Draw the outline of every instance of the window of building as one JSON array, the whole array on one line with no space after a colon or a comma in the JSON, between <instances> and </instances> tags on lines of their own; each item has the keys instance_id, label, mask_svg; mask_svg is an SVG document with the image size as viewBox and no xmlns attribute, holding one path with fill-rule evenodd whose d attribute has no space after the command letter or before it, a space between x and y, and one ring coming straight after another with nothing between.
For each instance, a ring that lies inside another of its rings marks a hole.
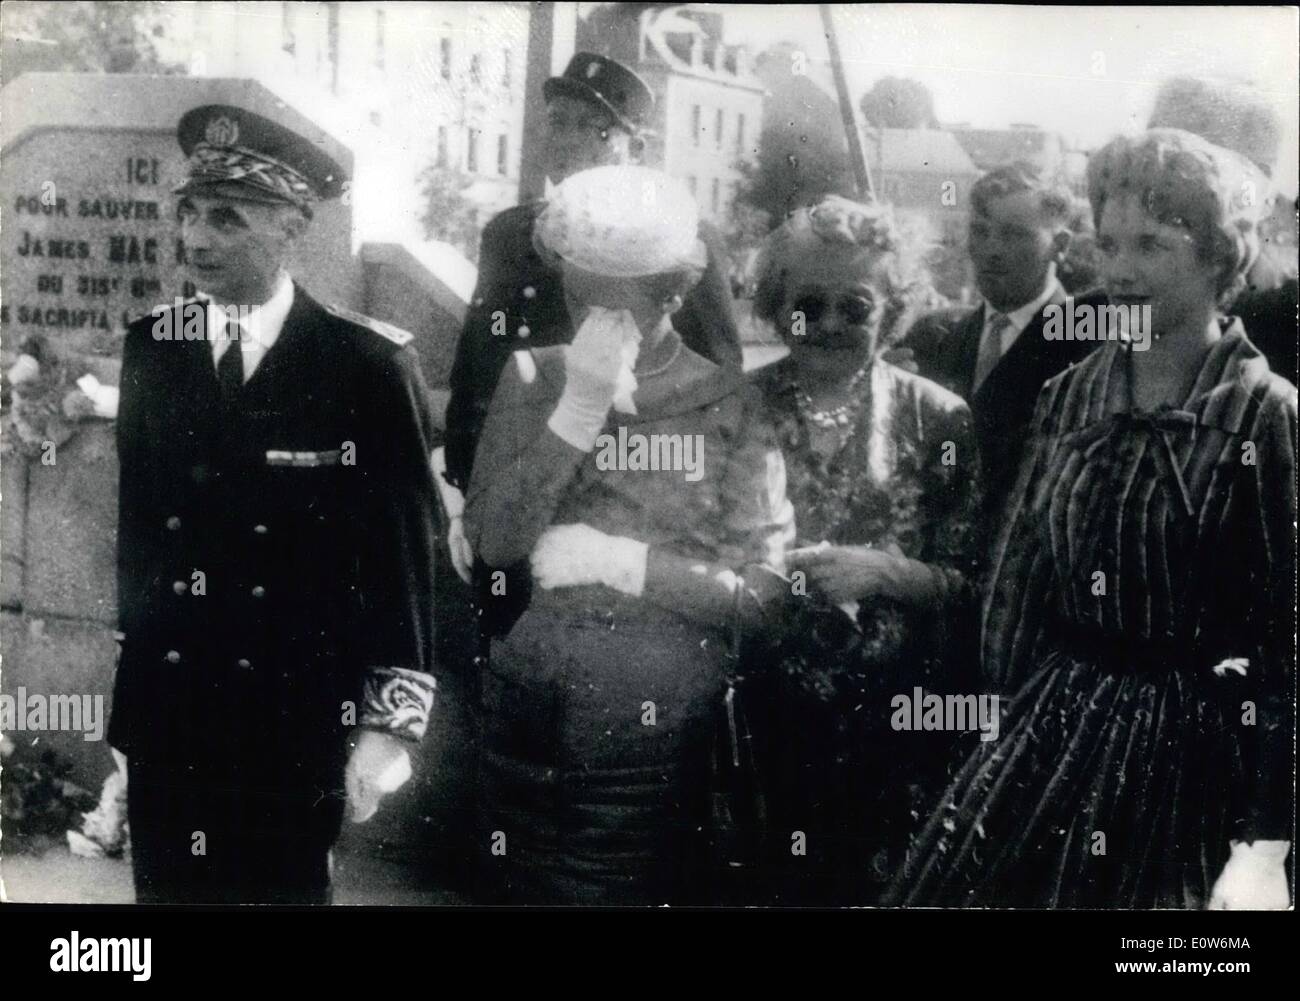
<instances>
[{"instance_id":1,"label":"window of building","mask_svg":"<svg viewBox=\"0 0 1300 1001\"><path fill-rule=\"evenodd\" d=\"M473 85L480 85L482 81L481 74L481 54L475 53L471 56L469 70L470 80Z\"/></svg>"},{"instance_id":2,"label":"window of building","mask_svg":"<svg viewBox=\"0 0 1300 1001\"><path fill-rule=\"evenodd\" d=\"M715 217L718 215L720 207L720 179L714 178L711 184L711 212Z\"/></svg>"},{"instance_id":3,"label":"window of building","mask_svg":"<svg viewBox=\"0 0 1300 1001\"><path fill-rule=\"evenodd\" d=\"M375 54L374 61L376 68L383 70L385 66L385 12L381 10L375 10Z\"/></svg>"},{"instance_id":4,"label":"window of building","mask_svg":"<svg viewBox=\"0 0 1300 1001\"><path fill-rule=\"evenodd\" d=\"M440 41L440 74L443 80L451 80L452 47L450 38L442 38Z\"/></svg>"},{"instance_id":5,"label":"window of building","mask_svg":"<svg viewBox=\"0 0 1300 1001\"><path fill-rule=\"evenodd\" d=\"M741 113L737 115L736 134L736 153L737 157L743 157L744 151L745 115Z\"/></svg>"},{"instance_id":6,"label":"window of building","mask_svg":"<svg viewBox=\"0 0 1300 1001\"><path fill-rule=\"evenodd\" d=\"M724 110L720 108L716 110L715 123L715 144L717 148L721 148L723 144L724 120Z\"/></svg>"},{"instance_id":7,"label":"window of building","mask_svg":"<svg viewBox=\"0 0 1300 1001\"><path fill-rule=\"evenodd\" d=\"M474 173L478 171L478 137L474 128L468 128L467 133L466 160L466 168L469 172Z\"/></svg>"},{"instance_id":8,"label":"window of building","mask_svg":"<svg viewBox=\"0 0 1300 1001\"><path fill-rule=\"evenodd\" d=\"M498 136L497 149L497 167L498 173L502 176L508 175L508 139L507 135L503 134Z\"/></svg>"},{"instance_id":9,"label":"window of building","mask_svg":"<svg viewBox=\"0 0 1300 1001\"><path fill-rule=\"evenodd\" d=\"M692 131L692 141L694 145L700 146L701 117L702 113L700 105L692 105L691 125Z\"/></svg>"},{"instance_id":10,"label":"window of building","mask_svg":"<svg viewBox=\"0 0 1300 1001\"><path fill-rule=\"evenodd\" d=\"M448 134L446 125L438 125L437 130L436 155L436 166L441 167L446 167L448 163Z\"/></svg>"},{"instance_id":11,"label":"window of building","mask_svg":"<svg viewBox=\"0 0 1300 1001\"><path fill-rule=\"evenodd\" d=\"M688 188L692 196L695 196L697 192L697 180L695 176L689 175L686 179Z\"/></svg>"},{"instance_id":12,"label":"window of building","mask_svg":"<svg viewBox=\"0 0 1300 1001\"><path fill-rule=\"evenodd\" d=\"M512 87L512 50L508 47L503 50L503 63L502 86L508 90Z\"/></svg>"}]
</instances>

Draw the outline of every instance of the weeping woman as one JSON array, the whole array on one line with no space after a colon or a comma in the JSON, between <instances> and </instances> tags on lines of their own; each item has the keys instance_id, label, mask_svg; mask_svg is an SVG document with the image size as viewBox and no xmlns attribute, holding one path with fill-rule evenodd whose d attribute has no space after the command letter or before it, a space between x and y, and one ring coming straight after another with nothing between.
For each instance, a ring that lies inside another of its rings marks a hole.
<instances>
[{"instance_id":1,"label":"weeping woman","mask_svg":"<svg viewBox=\"0 0 1300 1001\"><path fill-rule=\"evenodd\" d=\"M483 838L492 842L492 899L511 903L660 904L708 900L711 738L730 667L729 633L749 617L762 619L756 564L780 569L791 530L782 459L759 398L735 370L720 368L684 346L671 318L704 265L694 202L684 186L660 173L639 167L601 167L572 176L559 186L535 228L541 251L559 259L571 315L579 322L573 344L516 353L494 396L469 485L465 524L476 554L485 614L496 619L484 681Z\"/></svg>"}]
</instances>

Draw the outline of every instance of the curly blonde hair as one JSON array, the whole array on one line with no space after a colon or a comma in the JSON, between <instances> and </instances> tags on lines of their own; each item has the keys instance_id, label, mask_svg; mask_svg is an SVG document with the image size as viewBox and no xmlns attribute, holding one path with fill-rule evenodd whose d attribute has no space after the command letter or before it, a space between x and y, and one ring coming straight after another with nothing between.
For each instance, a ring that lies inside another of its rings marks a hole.
<instances>
[{"instance_id":1,"label":"curly blonde hair","mask_svg":"<svg viewBox=\"0 0 1300 1001\"><path fill-rule=\"evenodd\" d=\"M1221 305L1231 302L1244 287L1246 274L1257 258L1260 250L1259 225L1261 210L1267 201L1268 183L1263 174L1242 155L1215 145L1197 135L1178 129L1156 128L1135 137L1117 137L1092 156L1087 168L1087 186L1095 224L1099 226L1107 200L1136 193L1148 214L1161 223L1179 226L1189 231L1200 260L1218 265L1216 292Z\"/></svg>"},{"instance_id":2,"label":"curly blonde hair","mask_svg":"<svg viewBox=\"0 0 1300 1001\"><path fill-rule=\"evenodd\" d=\"M912 316L927 302L934 287L923 259L931 244L926 229L909 220L898 220L888 205L858 203L833 194L815 205L797 210L766 238L756 266L757 280L753 309L755 317L776 324L786 298L788 281L794 261L805 265L830 252L860 254L864 274L883 258L887 259L885 298L879 321L877 350L883 349L904 336Z\"/></svg>"}]
</instances>

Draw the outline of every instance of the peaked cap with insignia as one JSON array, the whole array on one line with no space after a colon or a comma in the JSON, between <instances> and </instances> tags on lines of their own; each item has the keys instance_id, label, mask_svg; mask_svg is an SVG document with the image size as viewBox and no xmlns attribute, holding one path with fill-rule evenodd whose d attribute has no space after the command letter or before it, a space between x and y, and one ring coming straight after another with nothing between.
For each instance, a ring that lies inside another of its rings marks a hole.
<instances>
[{"instance_id":1,"label":"peaked cap with insignia","mask_svg":"<svg viewBox=\"0 0 1300 1001\"><path fill-rule=\"evenodd\" d=\"M562 76L549 78L543 86L543 97L548 101L561 94L595 105L610 114L621 127L635 135L646 129L654 104L654 96L648 85L633 71L613 59L587 52L580 52L573 55Z\"/></svg>"},{"instance_id":2,"label":"peaked cap with insignia","mask_svg":"<svg viewBox=\"0 0 1300 1001\"><path fill-rule=\"evenodd\" d=\"M174 190L176 194L209 193L258 202L294 204L310 215L313 202L339 196L347 179L341 166L317 144L276 122L242 108L228 105L207 105L192 109L181 118L178 128L178 142L188 158L186 180Z\"/></svg>"}]
</instances>

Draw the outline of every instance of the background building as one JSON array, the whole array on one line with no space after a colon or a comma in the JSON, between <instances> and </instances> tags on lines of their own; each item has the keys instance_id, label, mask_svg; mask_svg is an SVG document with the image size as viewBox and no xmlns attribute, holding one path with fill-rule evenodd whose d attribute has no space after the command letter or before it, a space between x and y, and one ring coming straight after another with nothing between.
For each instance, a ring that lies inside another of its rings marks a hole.
<instances>
[{"instance_id":1,"label":"background building","mask_svg":"<svg viewBox=\"0 0 1300 1001\"><path fill-rule=\"evenodd\" d=\"M724 44L724 13L689 5L667 9L628 4L592 11L580 31L577 48L600 53L630 65L655 93L655 112L644 160L685 181L694 194L704 218L719 224L728 219L740 179L737 163L756 155L764 101L764 86L752 73L749 54L745 46Z\"/></svg>"},{"instance_id":2,"label":"background building","mask_svg":"<svg viewBox=\"0 0 1300 1001\"><path fill-rule=\"evenodd\" d=\"M183 62L192 76L250 76L298 106L311 108L316 120L357 153L354 195L359 239L422 239L425 203L419 174L431 165L444 169L475 209L480 223L517 200L523 120L523 88L528 29L527 3L460 4L456 3L296 2L169 5L170 22L158 48L168 57Z\"/></svg>"}]
</instances>

